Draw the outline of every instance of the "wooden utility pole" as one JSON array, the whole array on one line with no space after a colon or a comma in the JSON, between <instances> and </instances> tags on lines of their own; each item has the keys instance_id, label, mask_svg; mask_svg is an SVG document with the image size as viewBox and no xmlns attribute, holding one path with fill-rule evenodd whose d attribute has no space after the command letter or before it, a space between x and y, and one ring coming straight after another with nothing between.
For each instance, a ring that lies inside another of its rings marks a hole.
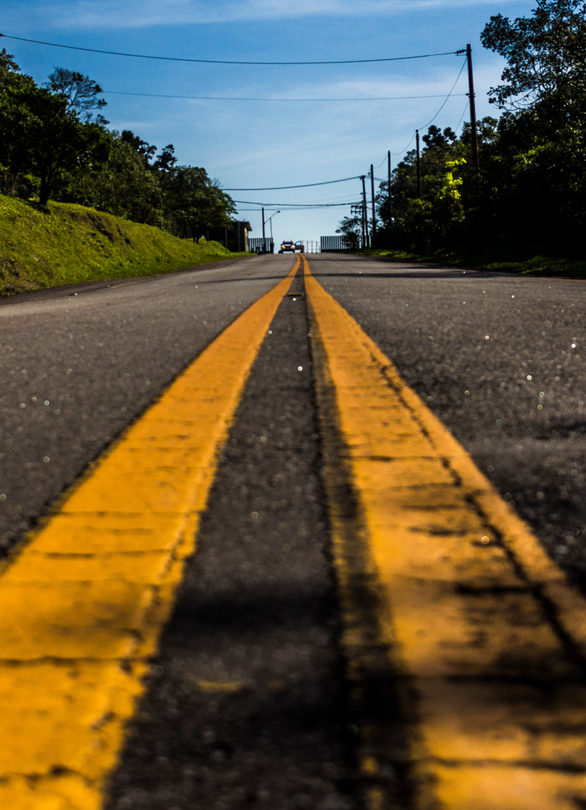
<instances>
[{"instance_id":1,"label":"wooden utility pole","mask_svg":"<svg viewBox=\"0 0 586 810\"><path fill-rule=\"evenodd\" d=\"M371 246L374 248L376 245L376 224L375 201L374 174L373 166L372 163L370 167L371 185L372 209L372 231Z\"/></svg>"},{"instance_id":2,"label":"wooden utility pole","mask_svg":"<svg viewBox=\"0 0 586 810\"><path fill-rule=\"evenodd\" d=\"M361 175L360 178L362 182L362 248L368 247L367 242L367 230L366 221L367 211L366 202L365 179L365 175Z\"/></svg>"},{"instance_id":3,"label":"wooden utility pole","mask_svg":"<svg viewBox=\"0 0 586 810\"><path fill-rule=\"evenodd\" d=\"M265 222L264 207L261 208L262 214L262 231L263 245L262 252L264 253L266 252L266 248L265 227Z\"/></svg>"},{"instance_id":4,"label":"wooden utility pole","mask_svg":"<svg viewBox=\"0 0 586 810\"><path fill-rule=\"evenodd\" d=\"M420 141L419 130L416 130L416 149L417 171L417 194L418 198L421 198L422 194L421 171L420 162Z\"/></svg>"},{"instance_id":5,"label":"wooden utility pole","mask_svg":"<svg viewBox=\"0 0 586 810\"><path fill-rule=\"evenodd\" d=\"M466 49L468 72L469 94L470 113L471 127L473 164L476 171L479 172L479 161L478 140L476 114L472 61L472 51L471 46L469 43Z\"/></svg>"},{"instance_id":6,"label":"wooden utility pole","mask_svg":"<svg viewBox=\"0 0 586 810\"><path fill-rule=\"evenodd\" d=\"M392 215L391 185L391 153L389 149L388 154L388 210L389 224L389 228L391 227Z\"/></svg>"}]
</instances>

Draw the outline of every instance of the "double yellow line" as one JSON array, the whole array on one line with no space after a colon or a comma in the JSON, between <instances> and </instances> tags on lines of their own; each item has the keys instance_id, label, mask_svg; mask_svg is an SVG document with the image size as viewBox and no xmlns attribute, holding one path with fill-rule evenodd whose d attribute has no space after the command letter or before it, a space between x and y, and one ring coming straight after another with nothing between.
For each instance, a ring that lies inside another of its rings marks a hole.
<instances>
[{"instance_id":1,"label":"double yellow line","mask_svg":"<svg viewBox=\"0 0 586 810\"><path fill-rule=\"evenodd\" d=\"M576 808L575 800L586 801L585 689L567 647L582 655L586 647L586 606L530 533L473 465L468 455L401 380L392 365L355 322L318 284L303 259L325 450L325 469L350 678L359 686L373 640L365 634L352 578L353 546L359 543L372 579L378 640L389 652L400 681L411 685L405 692L406 748L402 754L413 770L416 808L444 807L453 810ZM218 454L226 438L251 367L277 309L299 267L299 256L291 274L227 328L98 462L60 504L0 578L0 780L0 806L16 810L98 810L107 776L116 764L126 725L143 690L142 681L172 607L186 557L194 551L198 524L216 470ZM382 810L389 802L379 750L372 744L373 730L361 727L361 762L370 810ZM338 484L341 468L358 506L350 514ZM546 691L527 676L541 674Z\"/></svg>"},{"instance_id":2,"label":"double yellow line","mask_svg":"<svg viewBox=\"0 0 586 810\"><path fill-rule=\"evenodd\" d=\"M373 641L371 628L365 627L352 583L353 545L362 538L378 612L378 643L390 651L408 731L403 758L410 766L414 808L457 810L568 810L586 806L586 686L577 659L586 660L586 604L528 529L481 474L463 448L404 383L391 363L356 323L316 281L305 264L305 280L317 361L316 378L326 450L326 472L334 547L345 617L345 643L351 679L358 683L368 670ZM375 728L362 728L362 773L368 784L368 810L391 807L383 776L389 761L381 761ZM349 514L339 496L337 465L344 463L359 507Z\"/></svg>"},{"instance_id":3,"label":"double yellow line","mask_svg":"<svg viewBox=\"0 0 586 810\"><path fill-rule=\"evenodd\" d=\"M231 324L93 467L63 499L45 525L35 534L0 579L0 808L8 810L98 810L102 803L105 779L114 766L123 741L124 725L132 715L148 668L148 658L156 652L161 630L170 613L185 561L195 548L197 528L215 474L218 455L225 440L252 365L277 310L299 267L299 257L291 273Z\"/></svg>"}]
</instances>

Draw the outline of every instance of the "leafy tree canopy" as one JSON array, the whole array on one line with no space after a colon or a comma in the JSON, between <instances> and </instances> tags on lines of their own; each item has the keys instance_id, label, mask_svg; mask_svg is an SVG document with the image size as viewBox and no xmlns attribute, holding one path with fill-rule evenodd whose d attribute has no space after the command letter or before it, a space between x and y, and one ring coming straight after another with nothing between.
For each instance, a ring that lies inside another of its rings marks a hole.
<instances>
[{"instance_id":1,"label":"leafy tree canopy","mask_svg":"<svg viewBox=\"0 0 586 810\"><path fill-rule=\"evenodd\" d=\"M24 84L34 84L33 79L25 74L21 73L19 66L15 61L13 55L9 54L5 49L0 50L0 92L5 91L10 88L21 86Z\"/></svg>"},{"instance_id":2,"label":"leafy tree canopy","mask_svg":"<svg viewBox=\"0 0 586 810\"><path fill-rule=\"evenodd\" d=\"M362 226L362 218L358 208L354 207L351 216L343 218L340 222L340 226L335 233L342 233L347 243L351 248L356 249L359 245Z\"/></svg>"},{"instance_id":3,"label":"leafy tree canopy","mask_svg":"<svg viewBox=\"0 0 586 810\"><path fill-rule=\"evenodd\" d=\"M75 115L70 115L68 101L60 94L51 93L48 89L34 86L22 89L19 93L30 116L26 126L26 142L32 166L40 178L40 189L39 200L41 205L46 205L54 189L56 183L63 175L93 161L103 162L108 156L108 140L106 132L98 124L82 123Z\"/></svg>"},{"instance_id":4,"label":"leafy tree canopy","mask_svg":"<svg viewBox=\"0 0 586 810\"><path fill-rule=\"evenodd\" d=\"M189 235L195 240L205 235L207 229L227 225L230 221L230 215L236 210L231 197L220 189L216 181L211 180L204 168L187 166L173 166L170 170L162 174L161 181L165 194L167 208L179 234L183 236Z\"/></svg>"},{"instance_id":5,"label":"leafy tree canopy","mask_svg":"<svg viewBox=\"0 0 586 810\"><path fill-rule=\"evenodd\" d=\"M101 109L107 105L106 101L97 97L103 91L98 83L81 73L64 68L55 68L49 77L49 81L46 85L51 91L63 97L67 101L66 112L73 112L88 121L94 116L92 111ZM108 123L100 116L100 124Z\"/></svg>"},{"instance_id":6,"label":"leafy tree canopy","mask_svg":"<svg viewBox=\"0 0 586 810\"><path fill-rule=\"evenodd\" d=\"M156 152L156 146L149 144L131 131L129 130L123 130L121 134L121 138L123 142L128 144L133 150L143 157L146 163L150 163L150 161Z\"/></svg>"},{"instance_id":7,"label":"leafy tree canopy","mask_svg":"<svg viewBox=\"0 0 586 810\"><path fill-rule=\"evenodd\" d=\"M456 133L449 127L445 128L442 133L442 129L432 124L428 129L428 133L421 138L426 145L426 148L443 147L457 139Z\"/></svg>"},{"instance_id":8,"label":"leafy tree canopy","mask_svg":"<svg viewBox=\"0 0 586 810\"><path fill-rule=\"evenodd\" d=\"M498 53L506 59L508 64L501 76L504 83L489 91L490 100L503 109L520 109L529 105L539 104L551 111L566 112L580 102L583 106L586 93L586 0L537 0L537 5L531 17L511 20L500 15L493 16L482 31L481 40L485 47Z\"/></svg>"}]
</instances>

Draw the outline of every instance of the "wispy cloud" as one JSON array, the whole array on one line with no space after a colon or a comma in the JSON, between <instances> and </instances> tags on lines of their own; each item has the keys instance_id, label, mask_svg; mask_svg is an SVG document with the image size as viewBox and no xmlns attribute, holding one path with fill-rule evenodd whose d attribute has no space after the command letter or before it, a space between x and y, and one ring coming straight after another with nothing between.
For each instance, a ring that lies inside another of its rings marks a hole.
<instances>
[{"instance_id":1,"label":"wispy cloud","mask_svg":"<svg viewBox=\"0 0 586 810\"><path fill-rule=\"evenodd\" d=\"M202 0L167 0L164 4L157 0L129 0L123 3L119 0L70 0L70 2L38 3L39 14L51 27L65 29L117 29L140 28L181 24L185 25L321 17L342 17L357 16L356 0L251 0L215 2L206 2ZM388 16L434 8L441 9L462 8L490 4L494 0L363 0L358 10L361 16ZM21 9L14 9L14 17L18 18ZM30 7L25 12L30 16Z\"/></svg>"}]
</instances>

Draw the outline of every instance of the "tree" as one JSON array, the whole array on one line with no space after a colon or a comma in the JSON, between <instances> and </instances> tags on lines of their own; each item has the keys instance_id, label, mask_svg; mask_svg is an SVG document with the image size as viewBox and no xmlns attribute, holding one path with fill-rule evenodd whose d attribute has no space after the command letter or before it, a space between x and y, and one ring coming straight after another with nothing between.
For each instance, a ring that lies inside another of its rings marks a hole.
<instances>
[{"instance_id":1,"label":"tree","mask_svg":"<svg viewBox=\"0 0 586 810\"><path fill-rule=\"evenodd\" d=\"M0 190L30 198L38 192L40 204L45 206L50 198L92 206L140 222L167 228L178 235L197 239L212 228L229 224L231 214L235 212L234 203L207 174L203 168L178 165L173 144L168 144L160 151L131 131L109 132L102 115L93 115L107 104L99 95L103 91L98 83L78 72L63 68L55 68L44 87L37 86L31 77L23 75L11 55L3 49L0 53Z\"/></svg>"},{"instance_id":2,"label":"tree","mask_svg":"<svg viewBox=\"0 0 586 810\"><path fill-rule=\"evenodd\" d=\"M14 59L13 55L9 54L4 47L0 52L0 88L4 88L7 83L13 81L16 77L20 75L20 69Z\"/></svg>"},{"instance_id":3,"label":"tree","mask_svg":"<svg viewBox=\"0 0 586 810\"><path fill-rule=\"evenodd\" d=\"M150 161L156 152L156 146L150 145L139 137L129 130L122 130L121 137L122 141L130 146L137 154L141 155L145 163L150 165Z\"/></svg>"},{"instance_id":4,"label":"tree","mask_svg":"<svg viewBox=\"0 0 586 810\"><path fill-rule=\"evenodd\" d=\"M22 174L30 170L31 162L27 139L27 129L31 119L31 114L23 100L23 90L35 87L34 82L31 77L22 74L12 55L4 49L0 52L0 170L2 177L3 190L10 194L14 194Z\"/></svg>"},{"instance_id":5,"label":"tree","mask_svg":"<svg viewBox=\"0 0 586 810\"><path fill-rule=\"evenodd\" d=\"M26 125L26 143L32 166L40 180L39 201L41 205L46 205L54 189L56 183L65 173L77 170L93 162L102 162L108 158L108 141L106 133L98 124L81 122L75 114L68 110L68 101L61 95L55 94L46 89L34 86L21 89L17 93L21 104L30 113Z\"/></svg>"},{"instance_id":6,"label":"tree","mask_svg":"<svg viewBox=\"0 0 586 810\"><path fill-rule=\"evenodd\" d=\"M109 141L109 158L94 169L89 165L72 177L62 198L66 201L83 204L138 222L158 226L164 225L163 194L158 174L145 164L144 158L122 139L118 132L106 133Z\"/></svg>"},{"instance_id":7,"label":"tree","mask_svg":"<svg viewBox=\"0 0 586 810\"><path fill-rule=\"evenodd\" d=\"M66 113L73 112L88 122L92 119L94 110L99 110L108 105L106 101L97 97L103 90L95 81L78 72L63 68L55 68L49 77L49 81L46 86L54 93L63 97L67 102ZM108 123L100 114L97 119L98 123L104 125Z\"/></svg>"},{"instance_id":8,"label":"tree","mask_svg":"<svg viewBox=\"0 0 586 810\"><path fill-rule=\"evenodd\" d=\"M211 180L204 168L187 166L174 166L169 171L162 173L160 177L165 197L165 207L169 221L169 229L182 237L190 237L195 241L206 234L208 229L229 224L231 215L236 209L230 196L221 191L217 183Z\"/></svg>"},{"instance_id":9,"label":"tree","mask_svg":"<svg viewBox=\"0 0 586 810\"><path fill-rule=\"evenodd\" d=\"M508 64L501 76L504 83L489 91L491 101L504 109L519 109L536 104L544 106L550 112L566 113L578 105L583 111L585 107L586 83L586 0L539 0L531 18L518 18L512 22L500 14L492 17L481 34L482 44L505 58Z\"/></svg>"},{"instance_id":10,"label":"tree","mask_svg":"<svg viewBox=\"0 0 586 810\"><path fill-rule=\"evenodd\" d=\"M349 248L356 249L359 247L362 227L362 217L358 215L355 209L350 217L346 217L340 221L340 226L335 232L343 234L345 240Z\"/></svg>"},{"instance_id":11,"label":"tree","mask_svg":"<svg viewBox=\"0 0 586 810\"><path fill-rule=\"evenodd\" d=\"M519 18L513 21L498 15L490 19L481 36L484 45L505 57L507 65L501 77L504 83L490 90L491 101L506 111L499 122L494 164L498 171L493 173L493 186L498 188L502 211L508 212L508 220L501 226L509 232L515 227L538 250L571 252L581 250L581 235L586 225L586 0L539 0L530 18Z\"/></svg>"},{"instance_id":12,"label":"tree","mask_svg":"<svg viewBox=\"0 0 586 810\"><path fill-rule=\"evenodd\" d=\"M175 151L173 144L169 144L164 147L160 154L156 156L153 166L154 169L165 172L169 172L176 165L177 161L174 153Z\"/></svg>"},{"instance_id":13,"label":"tree","mask_svg":"<svg viewBox=\"0 0 586 810\"><path fill-rule=\"evenodd\" d=\"M454 142L457 138L456 133L449 127L445 128L442 133L441 128L431 124L428 129L428 133L421 138L426 145L426 148L442 147Z\"/></svg>"}]
</instances>

